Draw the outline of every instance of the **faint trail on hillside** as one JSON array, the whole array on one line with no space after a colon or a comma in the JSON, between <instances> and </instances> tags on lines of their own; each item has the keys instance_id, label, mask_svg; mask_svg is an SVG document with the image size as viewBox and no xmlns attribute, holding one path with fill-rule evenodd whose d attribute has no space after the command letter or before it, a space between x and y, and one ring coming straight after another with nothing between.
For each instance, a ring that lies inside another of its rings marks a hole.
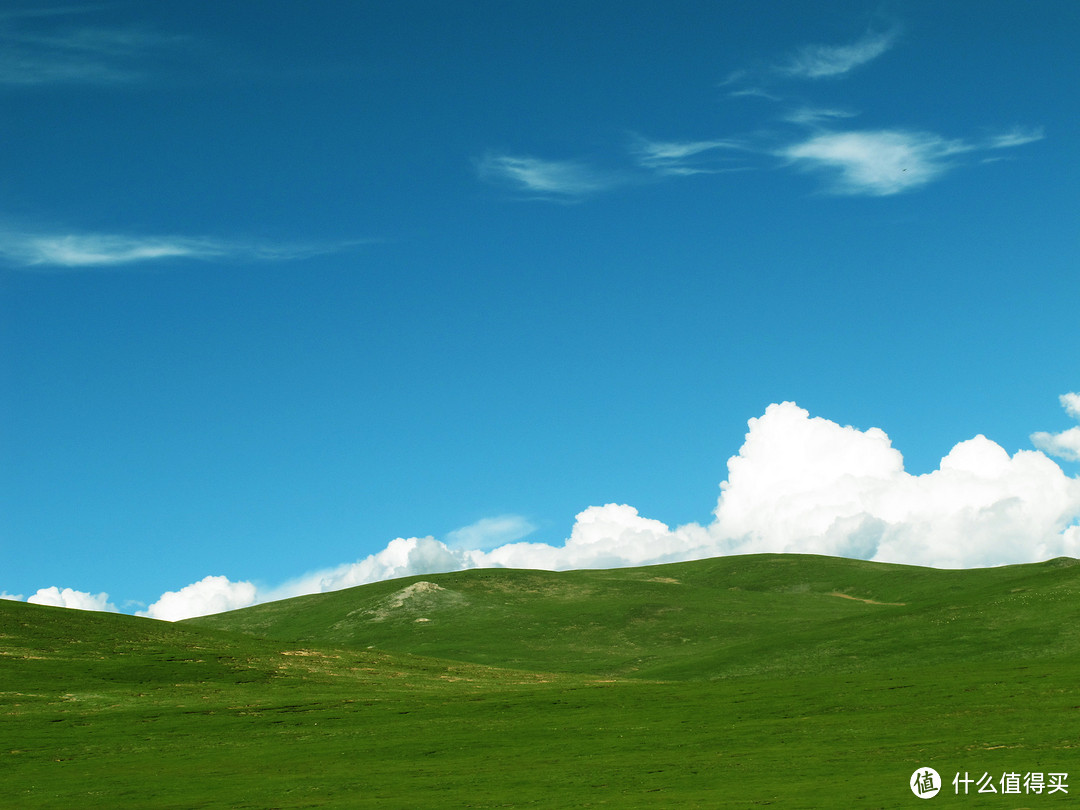
<instances>
[{"instance_id":1,"label":"faint trail on hillside","mask_svg":"<svg viewBox=\"0 0 1080 810\"><path fill-rule=\"evenodd\" d=\"M874 600L852 596L852 595L836 592L830 592L828 595L862 602L867 604L893 606L906 606L907 603L896 602L892 603L888 602L882 602Z\"/></svg>"}]
</instances>

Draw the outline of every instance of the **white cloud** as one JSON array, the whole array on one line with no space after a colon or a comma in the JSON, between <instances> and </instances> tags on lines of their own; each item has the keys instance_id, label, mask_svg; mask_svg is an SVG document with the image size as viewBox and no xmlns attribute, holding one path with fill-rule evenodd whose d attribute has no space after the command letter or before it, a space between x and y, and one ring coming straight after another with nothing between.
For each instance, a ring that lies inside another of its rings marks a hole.
<instances>
[{"instance_id":1,"label":"white cloud","mask_svg":"<svg viewBox=\"0 0 1080 810\"><path fill-rule=\"evenodd\" d=\"M839 46L811 45L803 47L785 64L777 68L777 72L790 77L812 79L840 76L876 58L888 50L893 44L896 38L895 32L880 34L868 34L853 44Z\"/></svg>"},{"instance_id":2,"label":"white cloud","mask_svg":"<svg viewBox=\"0 0 1080 810\"><path fill-rule=\"evenodd\" d=\"M69 19L94 11L93 7L69 7L54 9L27 9L0 13L0 84L31 86L51 84L91 84L106 85L127 84L144 80L147 75L147 66L150 61L182 54L191 43L184 37L164 36L139 27L109 27L70 23Z\"/></svg>"},{"instance_id":3,"label":"white cloud","mask_svg":"<svg viewBox=\"0 0 1080 810\"><path fill-rule=\"evenodd\" d=\"M571 199L578 198L614 187L622 182L618 176L596 170L580 162L547 160L533 157L489 154L478 163L479 176L485 180L506 183L520 191L551 199Z\"/></svg>"},{"instance_id":4,"label":"white cloud","mask_svg":"<svg viewBox=\"0 0 1080 810\"><path fill-rule=\"evenodd\" d=\"M1058 398L1062 406L1071 417L1080 420L1080 393L1065 393Z\"/></svg>"},{"instance_id":5,"label":"white cloud","mask_svg":"<svg viewBox=\"0 0 1080 810\"><path fill-rule=\"evenodd\" d=\"M783 101L783 97L758 86L751 86L728 92L728 96L732 98L760 98L775 102ZM720 85L723 86L731 82L725 81Z\"/></svg>"},{"instance_id":6,"label":"white cloud","mask_svg":"<svg viewBox=\"0 0 1080 810\"><path fill-rule=\"evenodd\" d=\"M1060 433L1054 434L1039 432L1032 434L1031 438L1036 447L1050 455L1070 461L1080 461L1080 427L1074 427Z\"/></svg>"},{"instance_id":7,"label":"white cloud","mask_svg":"<svg viewBox=\"0 0 1080 810\"><path fill-rule=\"evenodd\" d=\"M1016 128L1008 132L1003 133L991 137L985 142L984 147L989 149L1008 148L1023 145L1041 140L1045 137L1044 130L1040 128Z\"/></svg>"},{"instance_id":8,"label":"white cloud","mask_svg":"<svg viewBox=\"0 0 1080 810\"><path fill-rule=\"evenodd\" d=\"M380 551L356 562L344 564L335 568L310 573L260 594L258 601L270 601L305 594L333 591L382 580L403 577L416 573L439 573L478 567L476 557L480 552L462 549L453 549L429 536L421 538L396 538Z\"/></svg>"},{"instance_id":9,"label":"white cloud","mask_svg":"<svg viewBox=\"0 0 1080 810\"><path fill-rule=\"evenodd\" d=\"M674 533L661 521L643 517L632 506L612 503L601 506L592 506L577 515L570 537L560 546L536 543L519 543L507 545L477 556L477 561L486 566L552 569L619 567L672 561L690 558L689 551L698 547L701 540L693 531Z\"/></svg>"},{"instance_id":10,"label":"white cloud","mask_svg":"<svg viewBox=\"0 0 1080 810\"><path fill-rule=\"evenodd\" d=\"M802 142L793 144L781 150L778 154L808 169L828 171L834 178L833 190L838 193L883 196L909 190L929 183L951 167L948 157L972 149L961 141L945 139L933 134L895 130L828 132L817 134Z\"/></svg>"},{"instance_id":11,"label":"white cloud","mask_svg":"<svg viewBox=\"0 0 1080 810\"><path fill-rule=\"evenodd\" d=\"M302 258L336 251L361 243L354 241L331 244L274 244L172 236L138 236L92 233L35 234L0 230L0 257L23 267L56 267L72 269L98 268L180 258L203 260L284 260Z\"/></svg>"},{"instance_id":12,"label":"white cloud","mask_svg":"<svg viewBox=\"0 0 1080 810\"><path fill-rule=\"evenodd\" d=\"M32 265L49 265L67 267L81 267L120 264L157 259L180 257L204 258L221 255L213 243L165 237L138 238L112 235L89 234L85 235L35 236L20 240L12 240L0 247L6 255Z\"/></svg>"},{"instance_id":13,"label":"white cloud","mask_svg":"<svg viewBox=\"0 0 1080 810\"><path fill-rule=\"evenodd\" d=\"M23 601L23 594L10 594L5 591L2 592L0 592L0 599L14 601Z\"/></svg>"},{"instance_id":14,"label":"white cloud","mask_svg":"<svg viewBox=\"0 0 1080 810\"><path fill-rule=\"evenodd\" d=\"M1080 427L1074 427L1059 433L1037 432L1032 434L1030 438L1034 445L1047 454L1070 461L1080 461ZM1062 406L1071 417L1080 420L1080 393L1066 393L1059 398Z\"/></svg>"},{"instance_id":15,"label":"white cloud","mask_svg":"<svg viewBox=\"0 0 1080 810\"><path fill-rule=\"evenodd\" d=\"M634 148L635 157L640 166L661 174L672 175L688 175L706 173L715 173L726 169L715 166L717 159L722 159L718 152L723 153L747 148L737 141L722 139L687 141L654 141L640 138Z\"/></svg>"},{"instance_id":16,"label":"white cloud","mask_svg":"<svg viewBox=\"0 0 1080 810\"><path fill-rule=\"evenodd\" d=\"M862 431L810 416L792 403L770 406L763 417L751 421L746 443L733 460L709 531L729 553L751 551L803 551L939 567L967 567L1032 561L1080 552L1076 534L1068 529L1080 516L1080 480L1068 477L1042 453L1022 450L1011 457L1003 448L981 435L960 443L943 459L938 470L916 477L904 472L902 458L881 430Z\"/></svg>"},{"instance_id":17,"label":"white cloud","mask_svg":"<svg viewBox=\"0 0 1080 810\"><path fill-rule=\"evenodd\" d=\"M87 592L78 591L68 588L60 589L55 586L40 589L26 600L28 603L95 611L118 612L116 607L108 601L108 593L93 595Z\"/></svg>"},{"instance_id":18,"label":"white cloud","mask_svg":"<svg viewBox=\"0 0 1080 810\"><path fill-rule=\"evenodd\" d=\"M803 106L786 114L784 118L787 122L813 127L840 119L856 117L857 113L845 109L808 106Z\"/></svg>"},{"instance_id":19,"label":"white cloud","mask_svg":"<svg viewBox=\"0 0 1080 810\"><path fill-rule=\"evenodd\" d=\"M1021 451L1012 456L994 442L981 435L957 444L934 472L915 477L904 470L902 456L881 429L860 430L813 417L793 403L771 405L762 417L750 420L745 444L728 463L728 472L710 526L691 524L671 529L662 522L643 517L632 506L616 504L590 507L578 515L568 540L561 546L533 543L513 543L457 561L458 566L487 565L557 569L651 564L675 560L751 552L806 552L939 567L969 567L1033 561L1061 555L1077 556L1080 546L1080 479L1067 477L1055 463L1038 451Z\"/></svg>"},{"instance_id":20,"label":"white cloud","mask_svg":"<svg viewBox=\"0 0 1080 810\"><path fill-rule=\"evenodd\" d=\"M824 173L830 180L830 191L845 195L887 196L924 187L961 163L958 155L1013 148L1043 139L1042 127L1021 127L976 139L957 139L901 127L861 131L838 131L843 121L859 113L837 106L820 106L809 102L782 115L781 119L802 129L801 137L779 140L764 131L733 138L729 137L659 141L639 137L628 152L634 165L624 170L602 172L584 163L491 153L478 163L479 177L509 185L538 199L572 201L597 192L659 178L715 173L747 169L748 163L731 164L733 153L784 158L784 165ZM779 78L816 78L841 76L891 49L899 34L896 29L886 33L869 33L854 44L839 46L812 45L802 48L787 63L733 71L719 85L730 88L729 96L760 96L777 102L783 99L764 88ZM1001 160L1000 156L982 158L984 163Z\"/></svg>"},{"instance_id":21,"label":"white cloud","mask_svg":"<svg viewBox=\"0 0 1080 810\"><path fill-rule=\"evenodd\" d=\"M885 33L868 33L856 42L844 45L825 45L815 44L803 46L783 62L757 65L732 71L720 82L718 86L736 88L727 92L730 97L756 96L773 101L782 101L782 97L774 92L771 86L779 80L791 79L806 80L841 77L880 56L890 49L898 38L898 28Z\"/></svg>"},{"instance_id":22,"label":"white cloud","mask_svg":"<svg viewBox=\"0 0 1080 810\"><path fill-rule=\"evenodd\" d=\"M256 587L250 582L232 582L225 576L208 576L201 580L186 586L175 592L166 592L145 611L140 611L138 615L169 621L176 621L188 618L242 608L256 602Z\"/></svg>"},{"instance_id":23,"label":"white cloud","mask_svg":"<svg viewBox=\"0 0 1080 810\"><path fill-rule=\"evenodd\" d=\"M1042 130L1015 130L975 142L958 139L948 139L932 133L895 129L868 131L817 131L807 139L779 149L776 154L807 170L824 172L832 177L831 190L837 194L886 196L914 189L926 185L957 165L956 156L966 153L1020 146L1043 138ZM834 110L805 110L789 120L811 125L828 117L841 117L847 114Z\"/></svg>"},{"instance_id":24,"label":"white cloud","mask_svg":"<svg viewBox=\"0 0 1080 810\"><path fill-rule=\"evenodd\" d=\"M674 527L639 514L631 505L611 503L587 508L577 515L569 536L561 545L510 540L487 551L486 544L532 530L528 521L513 515L486 519L448 534L446 543L431 537L396 538L380 551L354 563L309 574L273 589L256 592L255 586L214 576L163 597L144 614L173 620L302 594L331 591L391 578L485 567L505 567L555 570L635 566L744 553L811 553L944 568L965 568L1038 561L1058 556L1080 556L1080 477L1070 477L1041 451L1020 451L1012 455L982 434L956 444L933 472L916 476L905 472L902 456L881 428L862 430L814 416L791 402L770 405L762 416L750 419L744 444L731 459L710 524ZM1080 394L1067 394L1061 400L1072 415L1080 414Z\"/></svg>"},{"instance_id":25,"label":"white cloud","mask_svg":"<svg viewBox=\"0 0 1080 810\"><path fill-rule=\"evenodd\" d=\"M502 515L494 517L484 518L474 523L450 532L446 538L446 544L452 548L478 550L488 549L518 540L534 532L537 528L524 517L517 515Z\"/></svg>"}]
</instances>

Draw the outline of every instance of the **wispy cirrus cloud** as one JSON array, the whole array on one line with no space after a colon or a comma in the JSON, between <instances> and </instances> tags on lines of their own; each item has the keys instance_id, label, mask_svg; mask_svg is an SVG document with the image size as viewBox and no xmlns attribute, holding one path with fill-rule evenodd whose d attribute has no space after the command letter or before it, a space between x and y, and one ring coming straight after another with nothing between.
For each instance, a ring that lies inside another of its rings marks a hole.
<instances>
[{"instance_id":1,"label":"wispy cirrus cloud","mask_svg":"<svg viewBox=\"0 0 1080 810\"><path fill-rule=\"evenodd\" d=\"M842 76L850 71L879 57L892 47L899 33L894 30L886 33L868 33L854 43L843 45L808 45L801 48L785 62L775 67L775 72L786 77L808 79L830 78Z\"/></svg>"},{"instance_id":2,"label":"wispy cirrus cloud","mask_svg":"<svg viewBox=\"0 0 1080 810\"><path fill-rule=\"evenodd\" d=\"M792 110L783 115L783 120L795 124L812 127L822 125L839 120L856 117L857 113L845 109L820 107L805 105Z\"/></svg>"},{"instance_id":3,"label":"wispy cirrus cloud","mask_svg":"<svg viewBox=\"0 0 1080 810\"><path fill-rule=\"evenodd\" d=\"M1010 131L989 137L983 144L983 148L993 149L1014 147L1034 142L1045 138L1044 131L1041 127L1031 128L1017 127Z\"/></svg>"},{"instance_id":4,"label":"wispy cirrus cloud","mask_svg":"<svg viewBox=\"0 0 1080 810\"><path fill-rule=\"evenodd\" d=\"M784 96L772 87L779 81L831 79L842 77L879 57L891 49L899 37L900 29L894 28L885 33L869 32L853 43L838 45L809 44L802 47L782 60L733 70L718 86L727 88L729 97L759 97L773 101L782 101Z\"/></svg>"},{"instance_id":5,"label":"wispy cirrus cloud","mask_svg":"<svg viewBox=\"0 0 1080 810\"><path fill-rule=\"evenodd\" d=\"M451 548L478 549L486 550L501 545L519 540L533 533L537 528L529 520L519 515L508 514L494 517L483 518L470 525L451 531L446 537L446 545Z\"/></svg>"},{"instance_id":6,"label":"wispy cirrus cloud","mask_svg":"<svg viewBox=\"0 0 1080 810\"><path fill-rule=\"evenodd\" d=\"M188 38L162 35L139 26L113 26L84 24L83 20L98 9L94 7L69 7L15 10L0 13L0 85L30 86L56 84L125 84L141 81L147 77L147 64L153 60L180 55L184 46L190 44Z\"/></svg>"},{"instance_id":7,"label":"wispy cirrus cloud","mask_svg":"<svg viewBox=\"0 0 1080 810\"><path fill-rule=\"evenodd\" d=\"M782 96L767 88L768 81L763 81L759 71L740 69L729 74L724 80L720 81L718 86L730 88L727 92L728 96L733 98L750 97L755 97L777 102L784 101Z\"/></svg>"},{"instance_id":8,"label":"wispy cirrus cloud","mask_svg":"<svg viewBox=\"0 0 1080 810\"><path fill-rule=\"evenodd\" d=\"M885 196L912 189L930 182L948 169L948 157L967 149L961 142L947 140L933 134L895 130L858 132L829 132L814 135L807 140L792 144L780 150L779 155L806 169L825 172L831 176L831 191L842 194Z\"/></svg>"},{"instance_id":9,"label":"wispy cirrus cloud","mask_svg":"<svg viewBox=\"0 0 1080 810\"><path fill-rule=\"evenodd\" d=\"M722 163L731 152L746 149L745 145L735 140L721 139L686 141L656 141L643 138L639 138L633 148L632 152L639 166L660 174L681 176L728 171L733 168Z\"/></svg>"},{"instance_id":10,"label":"wispy cirrus cloud","mask_svg":"<svg viewBox=\"0 0 1080 810\"><path fill-rule=\"evenodd\" d=\"M977 142L945 138L937 134L899 129L873 131L817 132L807 139L792 143L778 150L777 155L806 170L824 173L829 179L829 190L834 193L848 195L886 196L915 189L932 182L957 165L953 157L966 153L1020 146L1043 137L1040 130L1013 131Z\"/></svg>"},{"instance_id":11,"label":"wispy cirrus cloud","mask_svg":"<svg viewBox=\"0 0 1080 810\"><path fill-rule=\"evenodd\" d=\"M0 258L11 265L28 269L41 268L90 269L129 265L175 259L216 260L255 260L268 261L298 259L341 251L362 243L363 240L333 243L279 244L250 241L174 236L145 236L93 233L30 233L10 231L0 233Z\"/></svg>"},{"instance_id":12,"label":"wispy cirrus cloud","mask_svg":"<svg viewBox=\"0 0 1080 810\"><path fill-rule=\"evenodd\" d=\"M638 136L618 158L631 164L621 171L600 171L585 163L499 154L480 160L480 176L529 192L531 198L561 201L578 200L597 192L631 184L648 184L659 179L751 169L772 170L796 169L823 176L828 192L840 195L885 197L925 187L961 165L973 163L960 155L993 152L1033 143L1045 137L1041 128L1019 127L978 139L950 137L900 126L869 130L850 129L845 122L860 113L834 104L826 106L806 101L774 116L768 127L729 137L659 140ZM782 103L783 97L772 92L771 86L785 80L810 80L841 77L888 52L900 36L899 26L882 33L871 31L848 45L806 45L782 61L734 71L719 84L729 89L728 96L755 96ZM980 161L989 162L1002 158L985 154ZM778 120L787 125L786 132L775 128Z\"/></svg>"},{"instance_id":13,"label":"wispy cirrus cloud","mask_svg":"<svg viewBox=\"0 0 1080 810\"><path fill-rule=\"evenodd\" d=\"M610 189L626 182L626 178L615 173L599 170L579 161L567 160L551 160L527 156L490 153L477 162L478 175L484 180L503 184L536 197L555 200L570 201Z\"/></svg>"},{"instance_id":14,"label":"wispy cirrus cloud","mask_svg":"<svg viewBox=\"0 0 1080 810\"><path fill-rule=\"evenodd\" d=\"M950 138L931 132L904 129L838 130L834 125L857 114L842 109L801 107L783 116L783 120L800 128L800 134L777 146L773 135L771 144L762 136L679 141L663 141L638 138L628 154L635 166L621 172L601 172L581 163L506 156L485 159L480 168L483 179L506 183L538 200L573 201L620 186L665 178L745 170L749 168L770 169L793 167L823 176L829 193L852 196L888 196L924 187L963 163L959 156L1012 148L1038 141L1045 136L1040 128L1019 128L977 140ZM768 158L782 158L780 166L767 164Z\"/></svg>"}]
</instances>

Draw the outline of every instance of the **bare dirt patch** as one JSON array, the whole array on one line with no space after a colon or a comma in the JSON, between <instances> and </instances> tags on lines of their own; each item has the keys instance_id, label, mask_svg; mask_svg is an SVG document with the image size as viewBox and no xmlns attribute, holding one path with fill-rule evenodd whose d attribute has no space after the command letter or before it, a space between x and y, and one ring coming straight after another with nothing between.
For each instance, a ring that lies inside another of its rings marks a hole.
<instances>
[{"instance_id":1,"label":"bare dirt patch","mask_svg":"<svg viewBox=\"0 0 1080 810\"><path fill-rule=\"evenodd\" d=\"M372 621L384 621L392 618L411 619L415 622L429 622L428 614L463 605L468 601L462 594L429 581L418 581L383 598L370 607L351 612L348 618Z\"/></svg>"},{"instance_id":2,"label":"bare dirt patch","mask_svg":"<svg viewBox=\"0 0 1080 810\"><path fill-rule=\"evenodd\" d=\"M897 602L883 602L865 598L862 598L838 592L832 592L827 595L863 602L867 604L891 606L906 606L907 603Z\"/></svg>"}]
</instances>

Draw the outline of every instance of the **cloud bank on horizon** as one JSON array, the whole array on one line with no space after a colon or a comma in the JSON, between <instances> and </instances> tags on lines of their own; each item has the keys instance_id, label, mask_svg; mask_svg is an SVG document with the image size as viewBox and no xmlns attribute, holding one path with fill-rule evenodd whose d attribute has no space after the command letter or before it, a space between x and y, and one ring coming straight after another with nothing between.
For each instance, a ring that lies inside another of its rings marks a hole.
<instances>
[{"instance_id":1,"label":"cloud bank on horizon","mask_svg":"<svg viewBox=\"0 0 1080 810\"><path fill-rule=\"evenodd\" d=\"M592 505L577 515L569 536L561 546L523 540L535 529L526 519L512 515L489 518L449 534L444 541L428 537L395 538L382 550L359 561L308 574L271 589L214 575L164 595L139 615L173 621L309 593L326 592L391 578L485 567L505 567L555 570L636 566L749 553L810 553L943 568L966 568L1041 561L1059 556L1080 556L1080 476L1069 476L1047 454L1080 461L1079 427L1058 434L1034 433L1031 440L1041 449L1018 451L1014 456L982 434L956 444L933 472L917 476L904 471L903 457L880 428L861 430L812 415L791 401L770 405L762 416L750 419L744 444L730 461L711 523L671 527L624 504ZM26 601L92 610L114 610L107 597L53 587L42 589ZM1060 397L1068 415L1080 421L1080 393Z\"/></svg>"}]
</instances>

